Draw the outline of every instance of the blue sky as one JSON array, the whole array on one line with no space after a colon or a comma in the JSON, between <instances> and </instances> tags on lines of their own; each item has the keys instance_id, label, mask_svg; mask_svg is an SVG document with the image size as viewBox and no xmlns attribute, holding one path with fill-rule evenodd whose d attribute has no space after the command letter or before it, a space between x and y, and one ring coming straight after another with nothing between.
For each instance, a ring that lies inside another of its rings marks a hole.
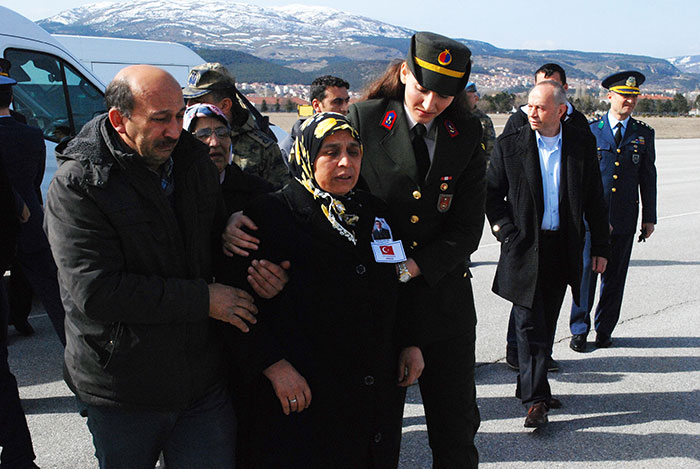
<instances>
[{"instance_id":1,"label":"blue sky","mask_svg":"<svg viewBox=\"0 0 700 469\"><path fill-rule=\"evenodd\" d=\"M449 36L485 41L502 48L534 49L566 49L596 52L610 52L645 55L663 58L684 55L700 55L700 0L671 0L664 2L641 0L622 2L591 0L577 2L563 1L559 3L538 1L527 2L515 0L484 0L477 2L470 0L349 0L336 2L309 0L286 1L282 0L251 0L242 2L265 6L273 6L289 4L324 5L332 4L334 8L416 30L430 30ZM2 0L2 4L34 20L42 19L64 10L95 2L87 0Z\"/></svg>"}]
</instances>

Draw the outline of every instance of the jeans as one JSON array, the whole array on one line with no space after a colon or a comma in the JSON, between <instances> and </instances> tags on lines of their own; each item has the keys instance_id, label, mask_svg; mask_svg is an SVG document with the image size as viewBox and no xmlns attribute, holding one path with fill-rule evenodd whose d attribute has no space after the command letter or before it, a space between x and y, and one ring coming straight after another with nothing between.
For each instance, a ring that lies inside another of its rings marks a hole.
<instances>
[{"instance_id":1,"label":"jeans","mask_svg":"<svg viewBox=\"0 0 700 469\"><path fill-rule=\"evenodd\" d=\"M234 467L235 437L236 420L229 394L225 386L221 385L186 409L173 411L161 411L126 409L87 404L87 423L92 436L100 469L153 469L162 451L168 469L210 468L223 469Z\"/></svg>"}]
</instances>

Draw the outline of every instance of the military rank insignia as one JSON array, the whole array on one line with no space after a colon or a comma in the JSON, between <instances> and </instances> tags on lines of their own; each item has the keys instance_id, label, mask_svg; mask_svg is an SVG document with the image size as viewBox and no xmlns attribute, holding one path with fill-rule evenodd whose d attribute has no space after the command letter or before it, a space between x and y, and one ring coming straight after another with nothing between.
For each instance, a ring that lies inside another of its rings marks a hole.
<instances>
[{"instance_id":1,"label":"military rank insignia","mask_svg":"<svg viewBox=\"0 0 700 469\"><path fill-rule=\"evenodd\" d=\"M453 194L440 194L438 199L438 203L437 206L438 212L443 213L447 212L450 208L453 196Z\"/></svg>"},{"instance_id":2,"label":"military rank insignia","mask_svg":"<svg viewBox=\"0 0 700 469\"><path fill-rule=\"evenodd\" d=\"M447 131L451 138L453 138L459 135L459 133L452 121L446 119L444 122Z\"/></svg>"},{"instance_id":3,"label":"military rank insignia","mask_svg":"<svg viewBox=\"0 0 700 469\"><path fill-rule=\"evenodd\" d=\"M388 130L392 130L394 124L396 120L396 112L392 110L386 113L382 121L381 126L385 127Z\"/></svg>"}]
</instances>

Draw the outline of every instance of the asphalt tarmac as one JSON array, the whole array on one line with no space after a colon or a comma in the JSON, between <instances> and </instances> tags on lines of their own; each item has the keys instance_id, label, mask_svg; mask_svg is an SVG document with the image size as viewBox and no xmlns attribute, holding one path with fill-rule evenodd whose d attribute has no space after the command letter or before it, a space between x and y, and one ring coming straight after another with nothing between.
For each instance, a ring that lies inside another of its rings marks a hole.
<instances>
[{"instance_id":1,"label":"asphalt tarmac","mask_svg":"<svg viewBox=\"0 0 700 469\"><path fill-rule=\"evenodd\" d=\"M476 440L483 468L700 468L700 252L700 139L657 140L658 200L659 222L650 240L634 245L620 321L613 335L613 348L595 350L591 333L586 354L575 353L568 347L570 336L568 325L570 294L561 310L553 356L561 365L561 371L549 374L553 394L562 400L563 408L551 412L548 426L537 430L523 428L526 411L514 396L516 373L505 365L505 336L510 304L490 292L500 247L486 228L479 249L473 256L473 282L479 323L477 327L477 391L482 423ZM84 419L77 414L74 397L61 378L62 350L48 319L38 305L30 318L37 334L23 338L10 331L10 365L17 378L40 468L80 469L98 467ZM405 413L400 467L408 469L432 467L423 410L417 388L410 388Z\"/></svg>"}]
</instances>

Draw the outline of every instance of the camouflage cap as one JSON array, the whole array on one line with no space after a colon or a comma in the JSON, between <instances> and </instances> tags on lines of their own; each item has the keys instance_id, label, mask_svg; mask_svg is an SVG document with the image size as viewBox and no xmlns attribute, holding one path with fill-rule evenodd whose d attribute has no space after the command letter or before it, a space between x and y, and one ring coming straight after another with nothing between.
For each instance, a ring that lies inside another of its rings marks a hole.
<instances>
[{"instance_id":1,"label":"camouflage cap","mask_svg":"<svg viewBox=\"0 0 700 469\"><path fill-rule=\"evenodd\" d=\"M183 88L183 95L185 99L197 98L215 90L220 90L229 89L235 87L235 78L221 63L205 63L191 69L187 82L187 86Z\"/></svg>"},{"instance_id":2,"label":"camouflage cap","mask_svg":"<svg viewBox=\"0 0 700 469\"><path fill-rule=\"evenodd\" d=\"M467 46L454 40L441 35L429 32L418 32L412 36L407 59L408 67L421 86L446 96L454 96L464 89L468 81L471 68L471 52Z\"/></svg>"}]
</instances>

